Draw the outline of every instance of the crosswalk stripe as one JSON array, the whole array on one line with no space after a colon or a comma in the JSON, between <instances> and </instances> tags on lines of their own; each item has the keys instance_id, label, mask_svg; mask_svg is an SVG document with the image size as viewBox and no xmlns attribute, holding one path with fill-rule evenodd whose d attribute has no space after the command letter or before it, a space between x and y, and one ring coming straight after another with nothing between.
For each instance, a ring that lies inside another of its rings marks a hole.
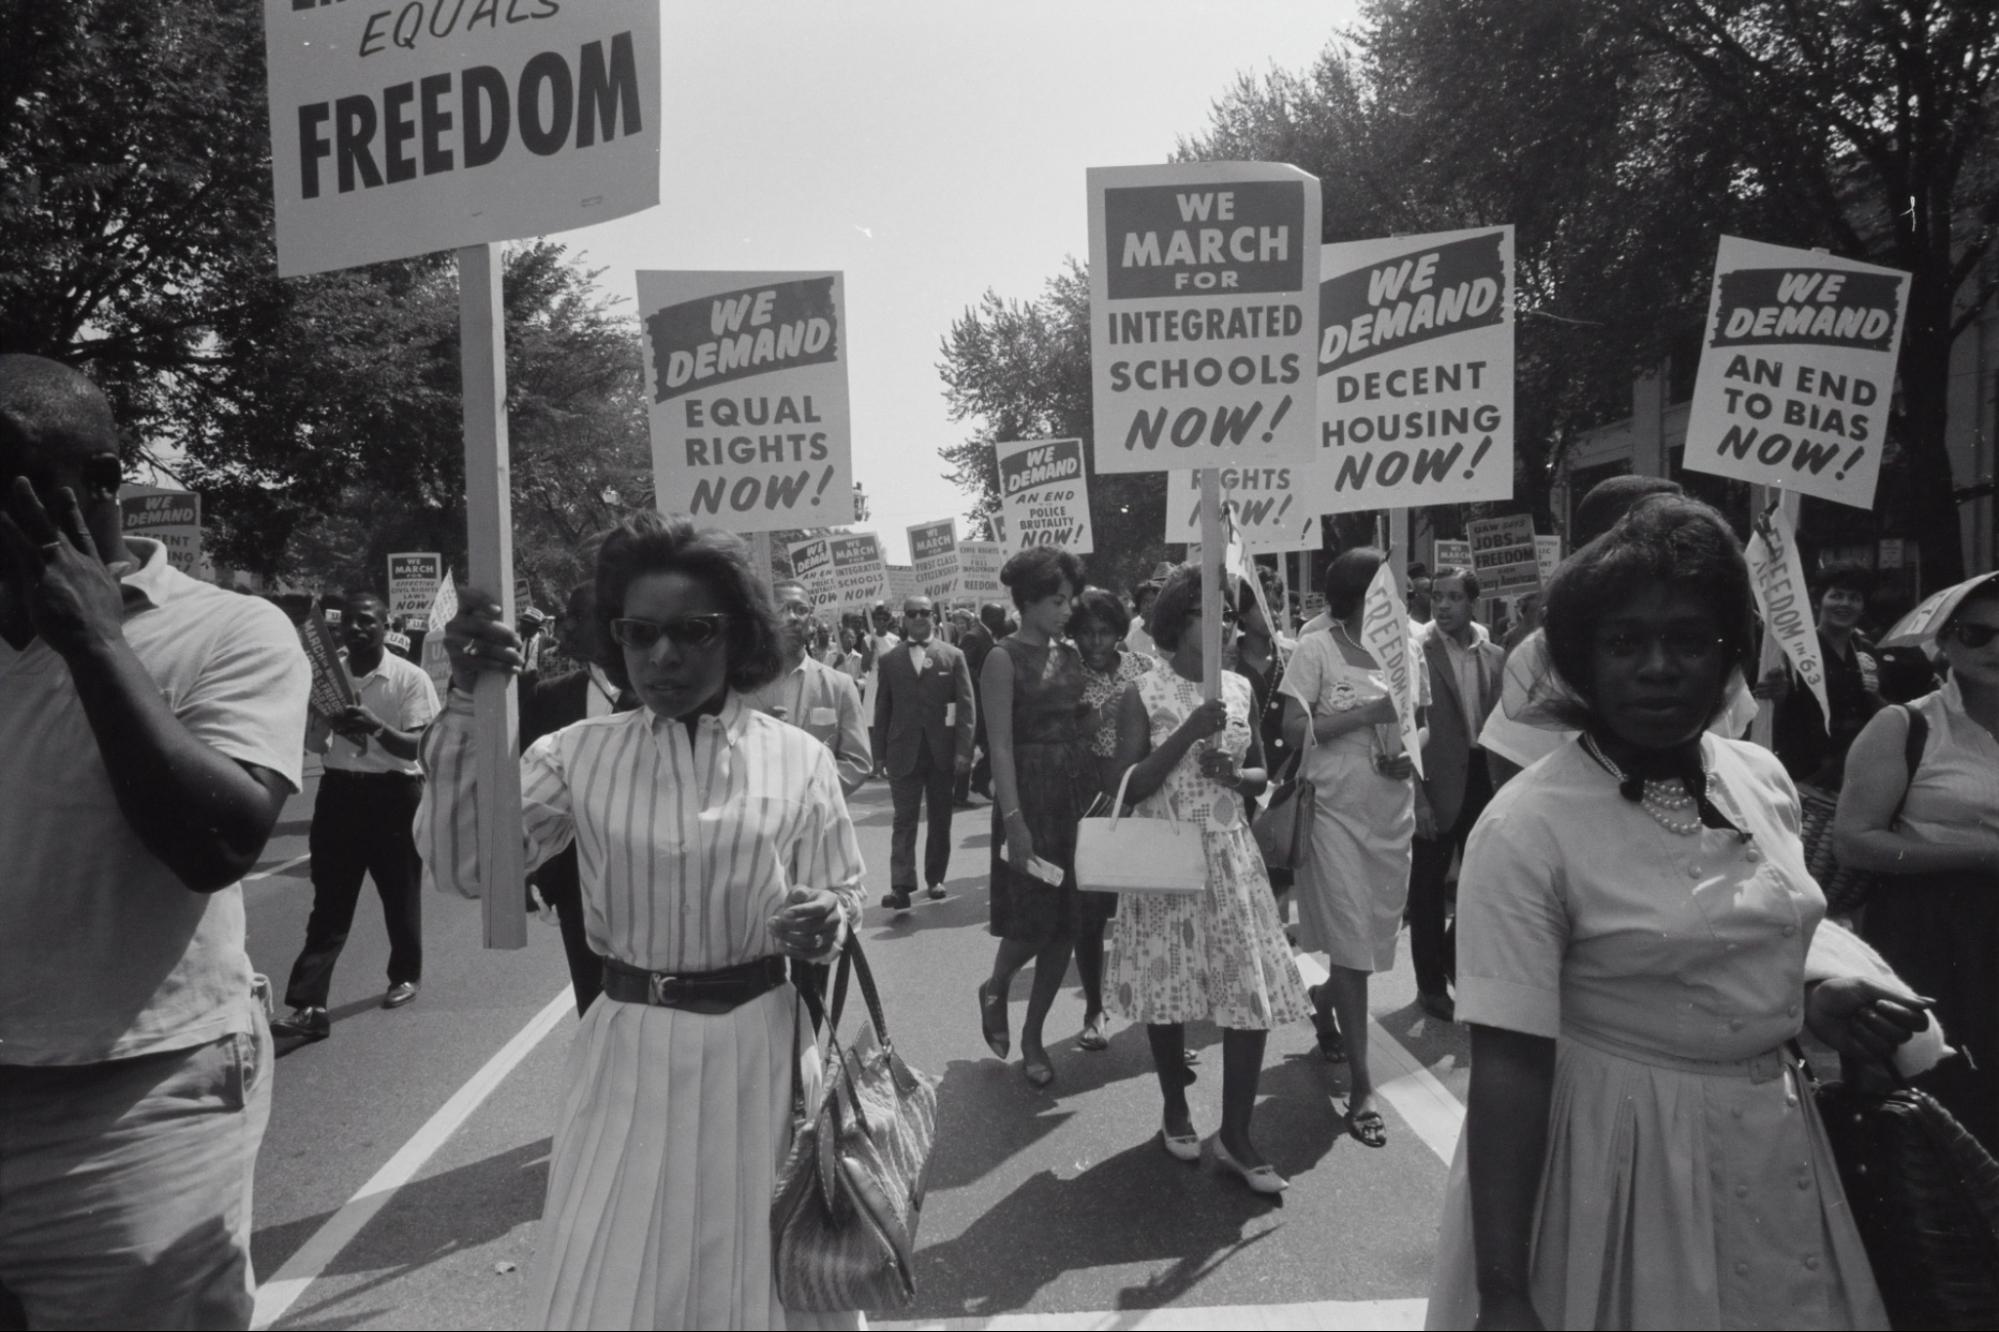
<instances>
[{"instance_id":1,"label":"crosswalk stripe","mask_svg":"<svg viewBox=\"0 0 1999 1332\"><path fill-rule=\"evenodd\" d=\"M1421 1329L1428 1301L1419 1298L1364 1301L1331 1301L1210 1307L1023 1314L906 1321L867 1319L869 1329L936 1329L951 1332L1037 1332L1041 1329L1107 1329L1171 1332L1217 1329Z\"/></svg>"}]
</instances>

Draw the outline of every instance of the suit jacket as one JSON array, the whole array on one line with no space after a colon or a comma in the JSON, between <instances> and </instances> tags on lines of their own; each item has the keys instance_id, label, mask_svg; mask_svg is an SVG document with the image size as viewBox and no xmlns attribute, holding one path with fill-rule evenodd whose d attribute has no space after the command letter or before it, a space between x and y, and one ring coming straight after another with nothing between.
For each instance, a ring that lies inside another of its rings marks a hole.
<instances>
[{"instance_id":1,"label":"suit jacket","mask_svg":"<svg viewBox=\"0 0 1999 1332\"><path fill-rule=\"evenodd\" d=\"M748 705L806 731L832 750L843 791L850 796L873 774L871 747L857 685L849 674L806 655L798 669L745 696Z\"/></svg>"},{"instance_id":2,"label":"suit jacket","mask_svg":"<svg viewBox=\"0 0 1999 1332\"><path fill-rule=\"evenodd\" d=\"M1442 632L1433 629L1424 635L1423 650L1429 674L1431 702L1428 714L1428 736L1423 749L1424 775L1423 788L1440 834L1453 829L1462 811L1472 754L1488 715L1500 698L1506 651L1486 638L1469 648L1477 664L1481 681L1482 705L1475 709L1463 698Z\"/></svg>"},{"instance_id":3,"label":"suit jacket","mask_svg":"<svg viewBox=\"0 0 1999 1332\"><path fill-rule=\"evenodd\" d=\"M985 716L982 685L982 671L986 659L995 646L993 636L983 623L975 621L960 638L958 645L965 656L973 683L975 704L977 708L976 734L982 743L985 731Z\"/></svg>"},{"instance_id":4,"label":"suit jacket","mask_svg":"<svg viewBox=\"0 0 1999 1332\"><path fill-rule=\"evenodd\" d=\"M933 763L949 769L959 756L969 762L974 749L976 706L971 674L964 652L933 637L924 647L927 660L920 677L914 666L910 643L899 644L880 657L875 706L875 733L891 778L904 776L914 770L923 746L928 746Z\"/></svg>"}]
</instances>

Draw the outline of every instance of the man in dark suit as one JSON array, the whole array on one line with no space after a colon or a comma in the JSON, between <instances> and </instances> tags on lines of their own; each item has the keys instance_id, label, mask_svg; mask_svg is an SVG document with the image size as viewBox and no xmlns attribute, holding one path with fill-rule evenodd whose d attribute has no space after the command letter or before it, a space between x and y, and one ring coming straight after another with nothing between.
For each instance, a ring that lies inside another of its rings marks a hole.
<instances>
[{"instance_id":1,"label":"man in dark suit","mask_svg":"<svg viewBox=\"0 0 1999 1332\"><path fill-rule=\"evenodd\" d=\"M891 889L882 903L896 910L909 910L916 885L915 842L920 806L928 802L928 830L923 878L932 900L944 897L951 843L952 792L956 776L970 771L976 719L972 678L964 652L936 638L932 600L914 595L904 602L904 638L878 659L879 679L875 701L875 733L880 750L876 757L889 774L894 811L891 853Z\"/></svg>"},{"instance_id":2,"label":"man in dark suit","mask_svg":"<svg viewBox=\"0 0 1999 1332\"><path fill-rule=\"evenodd\" d=\"M976 717L974 739L979 756L974 767L956 781L953 804L960 808L971 808L970 794L974 792L990 800L990 763L985 753L986 739L986 721L982 687L982 671L987 657L993 649L996 639L992 620L1003 624L1004 610L997 602L988 602L981 608L977 618L970 620L961 635L958 646L964 654L973 685Z\"/></svg>"},{"instance_id":3,"label":"man in dark suit","mask_svg":"<svg viewBox=\"0 0 1999 1332\"><path fill-rule=\"evenodd\" d=\"M1434 621L1422 630L1424 658L1429 675L1431 700L1423 759L1425 775L1417 790L1417 829L1413 843L1408 913L1419 1006L1430 1016L1447 1021L1454 1019L1454 1004L1447 989L1454 975L1454 936L1448 923L1447 878L1454 853L1461 854L1468 834L1494 792L1484 754L1476 740L1500 694L1505 653L1472 617L1481 589L1475 574L1465 568L1442 569L1432 579L1431 599Z\"/></svg>"}]
</instances>

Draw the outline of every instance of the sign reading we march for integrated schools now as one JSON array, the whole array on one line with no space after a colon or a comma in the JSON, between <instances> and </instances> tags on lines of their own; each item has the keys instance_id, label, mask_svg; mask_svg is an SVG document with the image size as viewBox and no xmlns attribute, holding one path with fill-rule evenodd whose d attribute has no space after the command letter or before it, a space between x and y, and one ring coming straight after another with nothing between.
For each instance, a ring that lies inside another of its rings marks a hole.
<instances>
[{"instance_id":1,"label":"sign reading we march for integrated schools now","mask_svg":"<svg viewBox=\"0 0 1999 1332\"><path fill-rule=\"evenodd\" d=\"M418 0L328 4L325 0L264 0L278 272L293 276L581 227L636 212L657 203L661 73L659 5L652 0Z\"/></svg>"},{"instance_id":2,"label":"sign reading we march for integrated schools now","mask_svg":"<svg viewBox=\"0 0 1999 1332\"><path fill-rule=\"evenodd\" d=\"M887 593L887 568L875 533L834 533L790 544L787 551L795 576L805 583L819 609L837 614L867 610Z\"/></svg>"},{"instance_id":3,"label":"sign reading we march for integrated schools now","mask_svg":"<svg viewBox=\"0 0 1999 1332\"><path fill-rule=\"evenodd\" d=\"M1317 180L1293 167L1264 163L1192 163L1169 166L1094 168L1088 171L1094 467L1101 474L1304 463L1314 452L1320 190Z\"/></svg>"},{"instance_id":4,"label":"sign reading we march for integrated schools now","mask_svg":"<svg viewBox=\"0 0 1999 1332\"><path fill-rule=\"evenodd\" d=\"M1687 432L1684 466L1865 508L1873 508L1910 282L1908 274L1832 256L1725 236L1720 240L1710 312Z\"/></svg>"},{"instance_id":5,"label":"sign reading we march for integrated schools now","mask_svg":"<svg viewBox=\"0 0 1999 1332\"><path fill-rule=\"evenodd\" d=\"M1080 439L998 442L996 452L1005 521L1004 536L1012 549L1019 550L1035 545L1057 545L1078 556L1094 551L1083 446Z\"/></svg>"},{"instance_id":6,"label":"sign reading we march for integrated schools now","mask_svg":"<svg viewBox=\"0 0 1999 1332\"><path fill-rule=\"evenodd\" d=\"M661 510L688 512L698 524L741 533L839 526L854 521L843 282L839 273L640 272L637 277L655 480Z\"/></svg>"},{"instance_id":7,"label":"sign reading we march for integrated schools now","mask_svg":"<svg viewBox=\"0 0 1999 1332\"><path fill-rule=\"evenodd\" d=\"M1514 485L1514 237L1510 225L1491 228L1325 245L1322 252L1317 406L1319 511L1324 513L1511 498Z\"/></svg>"}]
</instances>

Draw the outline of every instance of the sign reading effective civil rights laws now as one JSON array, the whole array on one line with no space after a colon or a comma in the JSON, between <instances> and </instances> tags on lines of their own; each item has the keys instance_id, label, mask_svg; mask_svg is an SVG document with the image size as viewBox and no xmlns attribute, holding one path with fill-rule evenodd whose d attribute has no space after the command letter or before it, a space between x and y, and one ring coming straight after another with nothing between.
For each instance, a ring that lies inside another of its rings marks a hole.
<instances>
[{"instance_id":1,"label":"sign reading effective civil rights laws now","mask_svg":"<svg viewBox=\"0 0 1999 1332\"><path fill-rule=\"evenodd\" d=\"M1094 551L1083 445L1080 438L1000 442L995 446L1005 521L1004 536L1011 549L1020 550L1035 545L1058 545L1079 556Z\"/></svg>"},{"instance_id":2,"label":"sign reading effective civil rights laws now","mask_svg":"<svg viewBox=\"0 0 1999 1332\"><path fill-rule=\"evenodd\" d=\"M1319 184L1295 167L1269 163L1188 163L1167 166L1095 168L1088 171L1094 464L1100 474L1305 463L1314 452L1316 390L1313 369L1318 327Z\"/></svg>"},{"instance_id":3,"label":"sign reading effective civil rights laws now","mask_svg":"<svg viewBox=\"0 0 1999 1332\"><path fill-rule=\"evenodd\" d=\"M637 279L656 491L661 510L689 512L697 524L742 533L839 526L854 521L847 373L848 343L842 279L839 273L640 272Z\"/></svg>"},{"instance_id":4,"label":"sign reading effective civil rights laws now","mask_svg":"<svg viewBox=\"0 0 1999 1332\"><path fill-rule=\"evenodd\" d=\"M934 523L911 525L907 531L919 592L942 602L958 594L959 566L955 519L948 518Z\"/></svg>"},{"instance_id":5,"label":"sign reading effective civil rights laws now","mask_svg":"<svg viewBox=\"0 0 1999 1332\"><path fill-rule=\"evenodd\" d=\"M392 553L387 557L389 610L392 616L404 617L405 623L415 624L429 614L444 572L443 556L435 552Z\"/></svg>"},{"instance_id":6,"label":"sign reading effective civil rights laws now","mask_svg":"<svg viewBox=\"0 0 1999 1332\"><path fill-rule=\"evenodd\" d=\"M1235 533L1245 550L1260 554L1319 549L1321 542L1316 504L1319 497L1310 491L1310 469L1299 467L1226 467L1218 469L1223 501L1229 507ZM1194 544L1200 541L1200 472L1186 471L1169 474L1163 539L1168 542Z\"/></svg>"},{"instance_id":7,"label":"sign reading effective civil rights laws now","mask_svg":"<svg viewBox=\"0 0 1999 1332\"><path fill-rule=\"evenodd\" d=\"M1687 430L1684 466L1866 508L1873 507L1910 284L1909 274L1824 254L1724 236L1720 240L1710 312Z\"/></svg>"},{"instance_id":8,"label":"sign reading effective civil rights laws now","mask_svg":"<svg viewBox=\"0 0 1999 1332\"><path fill-rule=\"evenodd\" d=\"M1514 229L1503 227L1323 246L1317 391L1319 422L1316 471L1324 491L1320 509L1329 512L1509 499L1514 490Z\"/></svg>"},{"instance_id":9,"label":"sign reading effective civil rights laws now","mask_svg":"<svg viewBox=\"0 0 1999 1332\"><path fill-rule=\"evenodd\" d=\"M661 73L659 5L652 0L415 0L328 4L321 0L264 0L270 124L279 272L293 276L586 226L639 211L657 202Z\"/></svg>"}]
</instances>

